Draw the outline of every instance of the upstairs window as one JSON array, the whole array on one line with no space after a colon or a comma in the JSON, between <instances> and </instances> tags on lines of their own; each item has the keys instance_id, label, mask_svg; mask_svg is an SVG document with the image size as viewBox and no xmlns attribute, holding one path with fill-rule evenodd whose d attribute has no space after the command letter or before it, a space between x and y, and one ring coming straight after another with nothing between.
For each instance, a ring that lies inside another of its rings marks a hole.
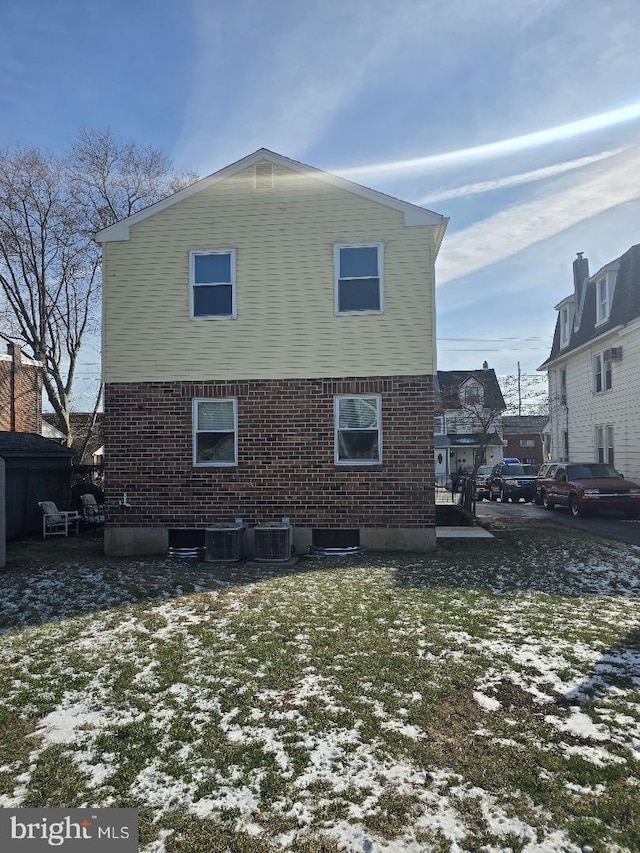
<instances>
[{"instance_id":1,"label":"upstairs window","mask_svg":"<svg viewBox=\"0 0 640 853\"><path fill-rule=\"evenodd\" d=\"M570 330L570 312L568 306L563 306L560 310L560 347L563 348L567 346L569 342Z\"/></svg>"},{"instance_id":2,"label":"upstairs window","mask_svg":"<svg viewBox=\"0 0 640 853\"><path fill-rule=\"evenodd\" d=\"M195 465L231 466L237 464L237 403L235 399L201 399L193 401L193 460Z\"/></svg>"},{"instance_id":3,"label":"upstairs window","mask_svg":"<svg viewBox=\"0 0 640 853\"><path fill-rule=\"evenodd\" d=\"M340 464L377 464L381 462L381 397L376 396L340 396L335 398L335 463Z\"/></svg>"},{"instance_id":4,"label":"upstairs window","mask_svg":"<svg viewBox=\"0 0 640 853\"><path fill-rule=\"evenodd\" d=\"M594 367L594 392L598 393L612 389L612 364L610 350L596 354L593 361Z\"/></svg>"},{"instance_id":5,"label":"upstairs window","mask_svg":"<svg viewBox=\"0 0 640 853\"><path fill-rule=\"evenodd\" d=\"M190 252L190 277L192 300L192 318L234 318L236 314L235 275L235 252L231 250L217 250L204 252Z\"/></svg>"},{"instance_id":6,"label":"upstairs window","mask_svg":"<svg viewBox=\"0 0 640 853\"><path fill-rule=\"evenodd\" d=\"M597 281L596 288L596 324L603 323L608 320L610 312L610 298L608 277L605 277Z\"/></svg>"},{"instance_id":7,"label":"upstairs window","mask_svg":"<svg viewBox=\"0 0 640 853\"><path fill-rule=\"evenodd\" d=\"M461 387L460 391L461 403L472 406L483 404L484 399L484 388L480 384L473 382L466 382Z\"/></svg>"},{"instance_id":8,"label":"upstairs window","mask_svg":"<svg viewBox=\"0 0 640 853\"><path fill-rule=\"evenodd\" d=\"M335 310L337 314L366 313L381 313L383 309L383 244L365 244L363 245L336 245L335 250Z\"/></svg>"},{"instance_id":9,"label":"upstairs window","mask_svg":"<svg viewBox=\"0 0 640 853\"><path fill-rule=\"evenodd\" d=\"M445 434L445 422L444 415L434 415L434 434L439 435Z\"/></svg>"}]
</instances>

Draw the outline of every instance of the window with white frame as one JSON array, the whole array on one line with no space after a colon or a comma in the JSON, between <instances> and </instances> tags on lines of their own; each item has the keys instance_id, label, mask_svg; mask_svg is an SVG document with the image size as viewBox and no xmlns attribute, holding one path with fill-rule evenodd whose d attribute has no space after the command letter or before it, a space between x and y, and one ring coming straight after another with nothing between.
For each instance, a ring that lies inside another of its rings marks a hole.
<instances>
[{"instance_id":1,"label":"window with white frame","mask_svg":"<svg viewBox=\"0 0 640 853\"><path fill-rule=\"evenodd\" d=\"M569 306L564 305L560 310L560 345L562 349L567 346L569 342L570 330L570 315Z\"/></svg>"},{"instance_id":2,"label":"window with white frame","mask_svg":"<svg viewBox=\"0 0 640 853\"><path fill-rule=\"evenodd\" d=\"M378 394L368 396L338 396L334 398L335 436L335 463L340 464L377 464L381 462L382 447L381 424L381 398Z\"/></svg>"},{"instance_id":3,"label":"window with white frame","mask_svg":"<svg viewBox=\"0 0 640 853\"><path fill-rule=\"evenodd\" d=\"M360 245L335 245L335 310L337 314L366 313L380 313L383 309L383 244L364 244Z\"/></svg>"},{"instance_id":4,"label":"window with white frame","mask_svg":"<svg viewBox=\"0 0 640 853\"><path fill-rule=\"evenodd\" d=\"M595 427L595 442L596 462L606 463L610 465L614 465L614 437L612 425L600 425Z\"/></svg>"},{"instance_id":5,"label":"window with white frame","mask_svg":"<svg viewBox=\"0 0 640 853\"><path fill-rule=\"evenodd\" d=\"M210 251L192 251L190 257L191 314L195 318L236 318L235 269L235 250L212 250Z\"/></svg>"},{"instance_id":6,"label":"window with white frame","mask_svg":"<svg viewBox=\"0 0 640 853\"><path fill-rule=\"evenodd\" d=\"M233 399L195 399L193 403L193 460L195 465L229 466L237 464L237 401Z\"/></svg>"},{"instance_id":7,"label":"window with white frame","mask_svg":"<svg viewBox=\"0 0 640 853\"><path fill-rule=\"evenodd\" d=\"M445 420L444 415L440 414L434 416L434 431L436 435L441 435L445 433Z\"/></svg>"},{"instance_id":8,"label":"window with white frame","mask_svg":"<svg viewBox=\"0 0 640 853\"><path fill-rule=\"evenodd\" d=\"M594 383L594 392L598 393L612 389L612 363L610 350L595 354L593 361Z\"/></svg>"},{"instance_id":9,"label":"window with white frame","mask_svg":"<svg viewBox=\"0 0 640 853\"><path fill-rule=\"evenodd\" d=\"M603 323L609 318L610 308L610 303L609 280L606 276L596 282L596 323Z\"/></svg>"},{"instance_id":10,"label":"window with white frame","mask_svg":"<svg viewBox=\"0 0 640 853\"><path fill-rule=\"evenodd\" d=\"M463 384L460 389L461 403L469 405L478 405L483 403L484 399L484 389L482 385L476 382L470 381Z\"/></svg>"},{"instance_id":11,"label":"window with white frame","mask_svg":"<svg viewBox=\"0 0 640 853\"><path fill-rule=\"evenodd\" d=\"M535 447L535 440L533 439L521 439L520 442L520 446L523 447Z\"/></svg>"}]
</instances>

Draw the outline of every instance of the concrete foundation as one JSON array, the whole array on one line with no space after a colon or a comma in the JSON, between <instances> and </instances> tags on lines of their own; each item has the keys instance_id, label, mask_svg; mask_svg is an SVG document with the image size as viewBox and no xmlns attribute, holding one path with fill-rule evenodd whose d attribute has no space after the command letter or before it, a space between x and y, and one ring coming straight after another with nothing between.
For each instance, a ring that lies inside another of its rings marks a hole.
<instances>
[{"instance_id":1,"label":"concrete foundation","mask_svg":"<svg viewBox=\"0 0 640 853\"><path fill-rule=\"evenodd\" d=\"M436 528L360 528L359 533L359 544L367 550L380 551L429 552L436 548ZM105 553L112 556L165 555L168 545L168 528L107 527L105 531ZM303 555L312 546L313 528L293 527L293 544L294 554ZM243 539L242 556L247 559L253 557L253 530L248 528Z\"/></svg>"},{"instance_id":2,"label":"concrete foundation","mask_svg":"<svg viewBox=\"0 0 640 853\"><path fill-rule=\"evenodd\" d=\"M164 555L168 546L168 529L158 528L147 528L109 527L105 529L104 544L105 554L109 556Z\"/></svg>"}]
</instances>

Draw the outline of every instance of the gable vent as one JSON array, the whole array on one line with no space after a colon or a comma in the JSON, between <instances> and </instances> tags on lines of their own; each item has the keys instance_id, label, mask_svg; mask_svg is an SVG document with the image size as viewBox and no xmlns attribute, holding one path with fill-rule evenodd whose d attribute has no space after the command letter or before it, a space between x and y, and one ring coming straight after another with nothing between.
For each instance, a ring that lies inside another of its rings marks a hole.
<instances>
[{"instance_id":1,"label":"gable vent","mask_svg":"<svg viewBox=\"0 0 640 853\"><path fill-rule=\"evenodd\" d=\"M269 190L273 188L273 164L269 162L260 162L255 165L255 190Z\"/></svg>"}]
</instances>

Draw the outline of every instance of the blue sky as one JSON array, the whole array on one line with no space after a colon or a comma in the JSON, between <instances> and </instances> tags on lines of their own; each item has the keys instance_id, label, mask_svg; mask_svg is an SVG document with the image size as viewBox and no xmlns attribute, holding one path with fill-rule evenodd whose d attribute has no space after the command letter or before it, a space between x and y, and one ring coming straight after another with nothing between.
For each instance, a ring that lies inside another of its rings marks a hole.
<instances>
[{"instance_id":1,"label":"blue sky","mask_svg":"<svg viewBox=\"0 0 640 853\"><path fill-rule=\"evenodd\" d=\"M110 128L116 136L162 147L180 170L193 170L204 176L262 146L452 217L437 266L439 362L441 370L480 367L485 358L498 373L533 373L549 352L555 320L554 305L572 289L571 265L577 251L585 252L593 272L640 240L640 4L633 0L319 0L104 0L0 0L0 146L22 143L65 150L81 127Z\"/></svg>"}]
</instances>

